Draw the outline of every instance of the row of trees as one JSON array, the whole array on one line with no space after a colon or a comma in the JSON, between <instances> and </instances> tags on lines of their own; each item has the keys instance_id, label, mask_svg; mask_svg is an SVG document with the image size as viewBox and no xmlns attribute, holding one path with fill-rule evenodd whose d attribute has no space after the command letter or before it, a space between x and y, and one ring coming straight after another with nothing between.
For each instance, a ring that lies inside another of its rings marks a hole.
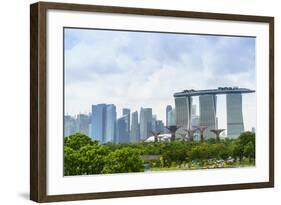
<instances>
[{"instance_id":1,"label":"row of trees","mask_svg":"<svg viewBox=\"0 0 281 205\"><path fill-rule=\"evenodd\" d=\"M187 164L191 164L195 162L201 166L208 160L225 160L232 158L236 162L241 162L246 161L250 164L254 164L255 156L255 134L251 132L243 132L238 139L232 140L224 140L218 141L210 139L204 142L188 141L160 142L146 142L127 144L117 144L109 143L100 145L97 141L93 141L87 136L79 133L65 137L64 140L64 175L71 175L97 174L106 173L117 173L140 172L144 171L144 164L146 163L150 165L150 167L169 168L175 166L179 167ZM144 156L157 156L148 161L144 161Z\"/></svg>"},{"instance_id":2,"label":"row of trees","mask_svg":"<svg viewBox=\"0 0 281 205\"><path fill-rule=\"evenodd\" d=\"M64 175L87 175L91 174L112 173L138 172L143 171L143 161L140 156L140 152L138 149L134 149L130 147L125 147L114 151L110 150L108 146L104 145L100 145L97 141L92 141L88 136L78 133L64 138Z\"/></svg>"}]
</instances>

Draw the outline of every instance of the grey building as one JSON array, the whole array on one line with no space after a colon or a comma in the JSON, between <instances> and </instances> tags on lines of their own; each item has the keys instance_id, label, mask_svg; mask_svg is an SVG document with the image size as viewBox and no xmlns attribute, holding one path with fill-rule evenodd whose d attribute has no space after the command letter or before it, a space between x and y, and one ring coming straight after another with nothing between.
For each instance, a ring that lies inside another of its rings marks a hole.
<instances>
[{"instance_id":1,"label":"grey building","mask_svg":"<svg viewBox=\"0 0 281 205\"><path fill-rule=\"evenodd\" d=\"M74 134L78 131L77 126L76 119L73 117L69 115L65 115L67 116L64 116L64 136L68 136L72 134Z\"/></svg>"},{"instance_id":2,"label":"grey building","mask_svg":"<svg viewBox=\"0 0 281 205\"><path fill-rule=\"evenodd\" d=\"M226 96L227 116L227 136L231 138L235 138L239 137L240 133L244 131L244 127L242 109L242 95L240 94L227 94Z\"/></svg>"},{"instance_id":3,"label":"grey building","mask_svg":"<svg viewBox=\"0 0 281 205\"><path fill-rule=\"evenodd\" d=\"M196 116L196 104L193 104L191 107L191 117Z\"/></svg>"},{"instance_id":4,"label":"grey building","mask_svg":"<svg viewBox=\"0 0 281 205\"><path fill-rule=\"evenodd\" d=\"M156 132L156 126L157 116L156 115L152 115L152 120L151 127L151 131Z\"/></svg>"},{"instance_id":5,"label":"grey building","mask_svg":"<svg viewBox=\"0 0 281 205\"><path fill-rule=\"evenodd\" d=\"M122 113L122 114L125 118L126 124L126 129L129 134L130 132L130 109L126 108L123 108Z\"/></svg>"},{"instance_id":6,"label":"grey building","mask_svg":"<svg viewBox=\"0 0 281 205\"><path fill-rule=\"evenodd\" d=\"M152 126L152 109L150 108L141 108L140 115L140 139L143 140L150 136L151 136Z\"/></svg>"},{"instance_id":7,"label":"grey building","mask_svg":"<svg viewBox=\"0 0 281 205\"><path fill-rule=\"evenodd\" d=\"M191 123L192 127L198 127L200 124L200 117L197 115L193 116L192 116L191 122L192 121Z\"/></svg>"},{"instance_id":8,"label":"grey building","mask_svg":"<svg viewBox=\"0 0 281 205\"><path fill-rule=\"evenodd\" d=\"M206 138L214 137L216 136L208 131L211 129L217 129L218 122L216 115L216 102L217 100L216 95L227 95L227 129L229 129L228 133L229 137L237 137L237 134L244 130L242 111L242 94L251 93L255 92L255 90L245 88L241 88L234 86L236 87L218 87L217 89L195 90L185 90L181 92L174 93L174 95L176 106L176 120L177 126L183 126L187 123L187 127L190 126L191 116L190 114L191 102L192 97L199 96L200 111L199 122L200 126L207 126L208 128L205 135Z\"/></svg>"},{"instance_id":9,"label":"grey building","mask_svg":"<svg viewBox=\"0 0 281 205\"><path fill-rule=\"evenodd\" d=\"M131 142L136 142L140 141L140 132L138 118L138 112L136 111L134 112L133 112L131 116L132 118L131 126L130 139Z\"/></svg>"},{"instance_id":10,"label":"grey building","mask_svg":"<svg viewBox=\"0 0 281 205\"><path fill-rule=\"evenodd\" d=\"M89 129L90 119L89 115L85 114L78 114L77 117L76 121L77 123L77 132L82 133L89 136L90 132L89 134Z\"/></svg>"},{"instance_id":11,"label":"grey building","mask_svg":"<svg viewBox=\"0 0 281 205\"><path fill-rule=\"evenodd\" d=\"M210 138L214 138L216 137L214 133L210 132L211 129L217 129L216 110L217 99L216 95L202 95L198 97L200 98L199 99L200 115L199 120L200 126L206 126L207 128L205 132L205 137L206 139Z\"/></svg>"},{"instance_id":12,"label":"grey building","mask_svg":"<svg viewBox=\"0 0 281 205\"><path fill-rule=\"evenodd\" d=\"M176 125L176 113L175 109L173 109L169 111L167 117L168 121L167 119L167 126L172 126Z\"/></svg>"},{"instance_id":13,"label":"grey building","mask_svg":"<svg viewBox=\"0 0 281 205\"><path fill-rule=\"evenodd\" d=\"M163 133L165 130L165 126L162 120L156 120L155 132L158 132Z\"/></svg>"},{"instance_id":14,"label":"grey building","mask_svg":"<svg viewBox=\"0 0 281 205\"><path fill-rule=\"evenodd\" d=\"M104 142L114 142L115 137L115 133L116 129L115 130L116 122L116 106L112 104L107 104L109 105L106 105L105 125L105 137Z\"/></svg>"},{"instance_id":15,"label":"grey building","mask_svg":"<svg viewBox=\"0 0 281 205\"><path fill-rule=\"evenodd\" d=\"M172 111L172 106L171 105L167 105L166 108L166 124L164 125L169 126L168 123L168 113L171 109Z\"/></svg>"},{"instance_id":16,"label":"grey building","mask_svg":"<svg viewBox=\"0 0 281 205\"><path fill-rule=\"evenodd\" d=\"M124 117L119 118L116 123L116 138L115 142L118 143L126 143L130 142L129 135L129 133L127 131L126 116L122 116Z\"/></svg>"},{"instance_id":17,"label":"grey building","mask_svg":"<svg viewBox=\"0 0 281 205\"><path fill-rule=\"evenodd\" d=\"M176 125L179 127L190 129L191 127L191 112L192 98L189 96L185 96L181 97L175 97L175 109Z\"/></svg>"},{"instance_id":18,"label":"grey building","mask_svg":"<svg viewBox=\"0 0 281 205\"><path fill-rule=\"evenodd\" d=\"M106 104L99 104L97 105L92 105L92 109L91 128L91 137L93 140L97 140L101 143L104 143L105 141L105 131L106 113Z\"/></svg>"}]
</instances>

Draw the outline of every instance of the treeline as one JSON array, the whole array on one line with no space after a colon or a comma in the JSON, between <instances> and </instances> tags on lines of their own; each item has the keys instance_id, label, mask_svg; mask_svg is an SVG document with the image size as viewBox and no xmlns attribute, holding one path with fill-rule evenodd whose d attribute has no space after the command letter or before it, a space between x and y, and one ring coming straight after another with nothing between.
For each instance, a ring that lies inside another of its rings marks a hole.
<instances>
[{"instance_id":1,"label":"treeline","mask_svg":"<svg viewBox=\"0 0 281 205\"><path fill-rule=\"evenodd\" d=\"M109 143L100 145L98 141L94 141L86 135L78 133L64 138L64 175L82 175L97 174L116 173L143 172L146 164L151 168L169 169L172 168L177 169L183 167L187 168L198 167L202 168L214 164L219 160L223 163L229 165L236 166L240 164L254 165L255 161L255 134L251 132L245 132L240 135L238 139L229 139L218 141L211 139L204 142L190 141L158 142L146 142L123 144L117 144ZM151 159L144 156L154 156Z\"/></svg>"}]
</instances>

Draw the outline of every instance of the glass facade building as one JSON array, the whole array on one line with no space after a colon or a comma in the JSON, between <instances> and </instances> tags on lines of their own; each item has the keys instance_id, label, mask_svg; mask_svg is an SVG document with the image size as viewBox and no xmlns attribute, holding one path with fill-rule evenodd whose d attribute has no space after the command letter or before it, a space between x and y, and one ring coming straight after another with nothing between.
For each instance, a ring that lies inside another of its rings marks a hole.
<instances>
[{"instance_id":1,"label":"glass facade building","mask_svg":"<svg viewBox=\"0 0 281 205\"><path fill-rule=\"evenodd\" d=\"M240 94L227 94L226 96L227 116L227 136L231 138L235 138L239 137L240 133L244 131L244 127L242 109L242 95Z\"/></svg>"},{"instance_id":2,"label":"glass facade building","mask_svg":"<svg viewBox=\"0 0 281 205\"><path fill-rule=\"evenodd\" d=\"M118 143L128 143L130 141L129 137L129 133L127 131L126 117L124 116L120 118L119 118L116 123L116 138L115 142Z\"/></svg>"},{"instance_id":3,"label":"glass facade building","mask_svg":"<svg viewBox=\"0 0 281 205\"><path fill-rule=\"evenodd\" d=\"M67 116L64 116L64 136L68 136L77 132L77 126L75 118L69 115L65 115Z\"/></svg>"},{"instance_id":4,"label":"glass facade building","mask_svg":"<svg viewBox=\"0 0 281 205\"><path fill-rule=\"evenodd\" d=\"M83 114L78 114L77 117L77 129L79 130L76 130L80 133L82 133L88 136L89 136L90 132L89 134L89 129L90 119L89 115Z\"/></svg>"},{"instance_id":5,"label":"glass facade building","mask_svg":"<svg viewBox=\"0 0 281 205\"><path fill-rule=\"evenodd\" d=\"M97 105L92 105L92 109L91 128L91 137L93 140L97 140L101 143L104 143L105 141L105 129L106 111L106 104L99 104Z\"/></svg>"},{"instance_id":6,"label":"glass facade building","mask_svg":"<svg viewBox=\"0 0 281 205\"><path fill-rule=\"evenodd\" d=\"M167 126L172 126L176 125L176 113L175 109L173 109L169 111L168 114L168 119Z\"/></svg>"},{"instance_id":7,"label":"glass facade building","mask_svg":"<svg viewBox=\"0 0 281 205\"><path fill-rule=\"evenodd\" d=\"M141 108L140 115L140 139L143 140L151 136L152 126L152 109L150 108Z\"/></svg>"},{"instance_id":8,"label":"glass facade building","mask_svg":"<svg viewBox=\"0 0 281 205\"><path fill-rule=\"evenodd\" d=\"M163 133L165 131L165 127L163 121L161 120L156 120L156 124L155 131L158 132Z\"/></svg>"},{"instance_id":9,"label":"glass facade building","mask_svg":"<svg viewBox=\"0 0 281 205\"><path fill-rule=\"evenodd\" d=\"M176 124L178 127L190 129L191 127L191 112L192 98L189 96L186 96L182 97L175 97L175 110Z\"/></svg>"},{"instance_id":10,"label":"glass facade building","mask_svg":"<svg viewBox=\"0 0 281 205\"><path fill-rule=\"evenodd\" d=\"M140 132L139 127L138 116L138 112L136 111L132 113L132 120L131 125L130 140L132 142L136 142L140 141Z\"/></svg>"},{"instance_id":11,"label":"glass facade building","mask_svg":"<svg viewBox=\"0 0 281 205\"><path fill-rule=\"evenodd\" d=\"M110 105L106 105L106 109L105 124L105 137L104 142L114 142L115 138L115 134L116 118L116 106L112 104L108 104Z\"/></svg>"},{"instance_id":12,"label":"glass facade building","mask_svg":"<svg viewBox=\"0 0 281 205\"><path fill-rule=\"evenodd\" d=\"M170 126L168 124L168 115L169 111L173 110L172 109L172 106L171 105L167 105L166 108L166 126Z\"/></svg>"},{"instance_id":13,"label":"glass facade building","mask_svg":"<svg viewBox=\"0 0 281 205\"><path fill-rule=\"evenodd\" d=\"M200 96L199 97L200 116L199 120L200 126L206 126L207 128L204 135L206 139L210 138L214 138L216 137L214 133L210 132L211 129L217 129L216 110L217 99L216 95L202 95Z\"/></svg>"},{"instance_id":14,"label":"glass facade building","mask_svg":"<svg viewBox=\"0 0 281 205\"><path fill-rule=\"evenodd\" d=\"M129 134L130 132L130 109L126 108L123 108L122 113L122 114L125 118L126 124L126 129Z\"/></svg>"}]
</instances>

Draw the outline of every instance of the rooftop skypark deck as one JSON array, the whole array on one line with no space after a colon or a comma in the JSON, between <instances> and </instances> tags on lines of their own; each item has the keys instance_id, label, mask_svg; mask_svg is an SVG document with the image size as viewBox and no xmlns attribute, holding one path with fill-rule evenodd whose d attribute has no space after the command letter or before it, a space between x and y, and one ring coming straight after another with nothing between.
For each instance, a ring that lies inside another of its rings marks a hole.
<instances>
[{"instance_id":1,"label":"rooftop skypark deck","mask_svg":"<svg viewBox=\"0 0 281 205\"><path fill-rule=\"evenodd\" d=\"M194 96L207 95L211 95L228 94L236 94L251 93L255 92L255 90L247 89L248 88L230 87L219 87L216 89L196 90L190 89L192 90L185 90L181 92L174 93L174 97L181 97Z\"/></svg>"}]
</instances>

